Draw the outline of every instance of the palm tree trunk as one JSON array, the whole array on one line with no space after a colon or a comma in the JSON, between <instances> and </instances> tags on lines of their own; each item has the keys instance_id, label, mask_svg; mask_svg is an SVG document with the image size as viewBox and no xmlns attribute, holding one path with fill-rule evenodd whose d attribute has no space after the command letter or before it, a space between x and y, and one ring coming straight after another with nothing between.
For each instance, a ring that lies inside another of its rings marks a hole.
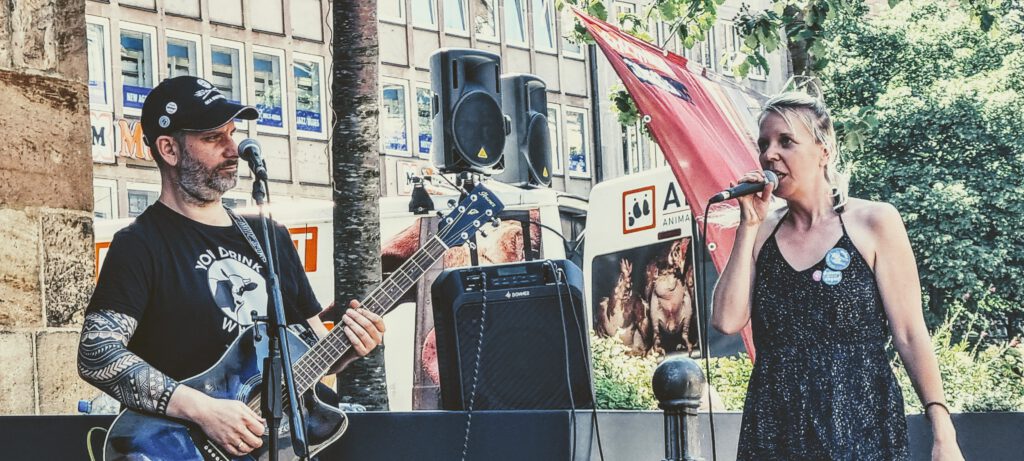
<instances>
[{"instance_id":1,"label":"palm tree trunk","mask_svg":"<svg viewBox=\"0 0 1024 461\"><path fill-rule=\"evenodd\" d=\"M349 300L362 297L381 281L379 206L378 111L378 59L377 2L361 0L334 0L333 5L333 72L332 95L334 118L332 143L334 218L335 301L338 306L347 306ZM341 401L361 404L372 410L388 410L383 344L366 357L355 362L338 375L338 391Z\"/></svg>"}]
</instances>

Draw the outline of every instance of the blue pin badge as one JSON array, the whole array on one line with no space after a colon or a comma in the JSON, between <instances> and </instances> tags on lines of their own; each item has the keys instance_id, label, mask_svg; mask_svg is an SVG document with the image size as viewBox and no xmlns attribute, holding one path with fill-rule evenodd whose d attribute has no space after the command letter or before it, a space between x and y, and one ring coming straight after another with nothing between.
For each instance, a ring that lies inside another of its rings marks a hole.
<instances>
[{"instance_id":1,"label":"blue pin badge","mask_svg":"<svg viewBox=\"0 0 1024 461\"><path fill-rule=\"evenodd\" d=\"M826 256L826 265L831 269L835 271L841 271L845 269L850 265L851 259L850 253L845 249L837 247L829 250Z\"/></svg>"},{"instance_id":2,"label":"blue pin badge","mask_svg":"<svg viewBox=\"0 0 1024 461\"><path fill-rule=\"evenodd\" d=\"M836 285L840 283L842 279L842 272L830 269L825 269L822 273L821 280L826 284L832 286Z\"/></svg>"}]
</instances>

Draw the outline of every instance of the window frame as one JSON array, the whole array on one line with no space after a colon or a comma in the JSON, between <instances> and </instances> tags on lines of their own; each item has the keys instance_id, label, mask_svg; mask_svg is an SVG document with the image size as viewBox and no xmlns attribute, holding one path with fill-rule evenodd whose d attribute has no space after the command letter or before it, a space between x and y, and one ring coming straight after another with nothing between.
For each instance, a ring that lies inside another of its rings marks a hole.
<instances>
[{"instance_id":1,"label":"window frame","mask_svg":"<svg viewBox=\"0 0 1024 461\"><path fill-rule=\"evenodd\" d=\"M239 23L226 22L221 18L214 18L214 15L212 11L215 5L223 5L225 0L219 0L215 1L208 1L209 9L208 8L209 22L212 24L223 25L232 27L245 29L245 22L244 13L245 7L242 0L230 0L233 1L237 1L239 6Z\"/></svg>"},{"instance_id":2,"label":"window frame","mask_svg":"<svg viewBox=\"0 0 1024 461\"><path fill-rule=\"evenodd\" d=\"M437 0L410 0L410 7L411 7L418 2L426 2L429 6L431 14L433 18L433 22L429 24L424 24L417 21L418 16L411 14L411 24L414 28L424 30L437 31L440 29L439 25L440 19L438 15Z\"/></svg>"},{"instance_id":3,"label":"window frame","mask_svg":"<svg viewBox=\"0 0 1024 461\"><path fill-rule=\"evenodd\" d=\"M530 22L532 31L531 38L533 42L534 49L539 52L546 53L557 54L558 44L559 37L557 33L557 27L555 23L555 12L554 3L550 0L531 0L530 6L531 20ZM537 11L533 8L538 2L547 5L548 20L545 25L549 27L550 34L552 43L550 47L542 47L538 42L538 21L535 20L542 18Z\"/></svg>"},{"instance_id":4,"label":"window frame","mask_svg":"<svg viewBox=\"0 0 1024 461\"><path fill-rule=\"evenodd\" d=\"M93 219L117 219L120 217L119 202L119 194L117 180L115 179L98 178L94 177L93 181L94 191L94 206ZM98 218L95 213L96 198L95 189L96 187L105 187L111 190L110 196L112 215L110 218Z\"/></svg>"},{"instance_id":5,"label":"window frame","mask_svg":"<svg viewBox=\"0 0 1024 461\"><path fill-rule=\"evenodd\" d=\"M378 141L378 149L382 154L404 157L414 157L411 140L413 129L411 121L410 85L408 80L390 77L380 76L378 92L379 90L380 99L383 103L383 94L385 85L397 85L403 87L404 91L405 122L406 150L402 150L390 149L386 147L383 139L384 133L380 131L380 138ZM378 123L382 125L381 121L385 114L383 107L381 107Z\"/></svg>"},{"instance_id":6,"label":"window frame","mask_svg":"<svg viewBox=\"0 0 1024 461\"><path fill-rule=\"evenodd\" d=\"M294 112L295 132L299 138L308 139L324 140L328 138L329 132L329 124L327 107L330 105L327 100L326 67L324 56L292 52L292 75L294 80L294 70L296 61L303 61L312 62L319 65L320 88L319 88L321 129L320 133L298 129L298 85L297 79L294 83L296 87L294 91L296 100Z\"/></svg>"},{"instance_id":7,"label":"window frame","mask_svg":"<svg viewBox=\"0 0 1024 461\"><path fill-rule=\"evenodd\" d=\"M165 29L164 52L166 53L169 46L169 39L184 40L195 42L196 56L196 72L195 76L200 77L205 79L205 61L203 41L201 36L196 34L169 29ZM170 61L169 54L164 60L169 67ZM167 67L167 77L170 77L170 71Z\"/></svg>"},{"instance_id":8,"label":"window frame","mask_svg":"<svg viewBox=\"0 0 1024 461\"><path fill-rule=\"evenodd\" d=\"M156 193L158 198L161 191L161 185L159 184L139 182L126 182L125 186L126 202L125 217L135 218L139 215L131 216L129 207L130 205L130 200L129 195L131 191L151 192Z\"/></svg>"},{"instance_id":9,"label":"window frame","mask_svg":"<svg viewBox=\"0 0 1024 461\"><path fill-rule=\"evenodd\" d=\"M431 146L425 154L420 152L420 134L421 136L419 121L419 101L418 99L420 90L426 90L430 98L428 104L432 112L433 98L434 94L430 83L421 82L417 82L413 85L413 89L416 113L414 117L415 145L413 148L413 157L421 159L431 159L434 145L433 134L432 130L433 124L432 118L428 117L428 124L427 126L430 131L431 139Z\"/></svg>"},{"instance_id":10,"label":"window frame","mask_svg":"<svg viewBox=\"0 0 1024 461\"><path fill-rule=\"evenodd\" d=\"M288 5L290 22L287 34L291 37L298 40L311 41L317 43L324 43L325 40L324 27L326 20L326 16L323 3L319 0L314 1L318 5L317 26L319 30L319 38L310 37L296 34L296 30L300 30L295 27L295 18L299 16L295 14L294 7L298 2L290 0ZM300 24L306 24L306 22L300 19Z\"/></svg>"},{"instance_id":11,"label":"window frame","mask_svg":"<svg viewBox=\"0 0 1024 461\"><path fill-rule=\"evenodd\" d=\"M106 103L93 103L90 96L90 110L103 111L113 113L115 96L113 89L112 46L110 20L106 18L89 15L86 15L87 29L89 24L97 25L101 28L105 46L101 53L104 67L104 89L106 97ZM86 43L87 49L87 57L88 55L88 43Z\"/></svg>"},{"instance_id":12,"label":"window frame","mask_svg":"<svg viewBox=\"0 0 1024 461\"><path fill-rule=\"evenodd\" d=\"M380 5L384 4L378 1L378 8L377 13L379 21L389 23L400 25L406 25L407 23L406 18L407 16L405 0L398 0L399 12L398 16L394 16L382 13Z\"/></svg>"},{"instance_id":13,"label":"window frame","mask_svg":"<svg viewBox=\"0 0 1024 461\"><path fill-rule=\"evenodd\" d=\"M509 46L528 49L530 45L531 33L529 26L529 14L527 5L530 0L502 0L502 16L505 21L505 43ZM522 24L523 36L523 41L512 41L509 36L508 18L507 14L508 10L506 6L511 2L515 2L520 1L520 12L522 15L523 20Z\"/></svg>"},{"instance_id":14,"label":"window frame","mask_svg":"<svg viewBox=\"0 0 1024 461\"><path fill-rule=\"evenodd\" d=\"M196 15L194 16L184 13L173 11L167 11L167 4L170 2L167 0L162 0L162 7L165 13L166 14L171 16L188 18L193 19L202 20L202 5L200 0L194 0L196 5Z\"/></svg>"},{"instance_id":15,"label":"window frame","mask_svg":"<svg viewBox=\"0 0 1024 461\"><path fill-rule=\"evenodd\" d=\"M119 22L118 27L117 43L120 46L122 31L128 31L150 35L149 66L153 82L150 91L160 82L159 75L159 67L157 64L159 46L156 28L154 27L141 24L128 22ZM123 115L133 116L141 118L141 108L127 107L124 103L124 70L121 64L121 54L119 51L118 56L119 70L118 77L120 98L120 103Z\"/></svg>"},{"instance_id":16,"label":"window frame","mask_svg":"<svg viewBox=\"0 0 1024 461\"><path fill-rule=\"evenodd\" d=\"M558 28L556 32L559 36L561 52L564 57L584 60L584 44L580 44L574 43L568 38L569 32L566 30L574 27L573 16L564 13L565 11L559 12L555 11L558 16ZM579 51L572 51L565 43L573 43Z\"/></svg>"},{"instance_id":17,"label":"window frame","mask_svg":"<svg viewBox=\"0 0 1024 461\"><path fill-rule=\"evenodd\" d=\"M238 51L239 61L238 71L239 73L239 93L240 99L238 103L244 105L248 105L248 91L249 87L247 79L247 74L248 60L244 43L219 38L209 37L206 41L204 49L209 63L208 74L204 74L204 78L213 83L212 73L214 67L212 62L213 52L212 47L216 46L224 48L229 48ZM249 121L242 119L235 119L236 129L243 130L248 130Z\"/></svg>"},{"instance_id":18,"label":"window frame","mask_svg":"<svg viewBox=\"0 0 1024 461\"><path fill-rule=\"evenodd\" d=\"M549 113L547 114L549 127L551 126L550 113L552 110L558 119L554 121L555 128L552 157L554 161L552 163L552 176L564 176L564 148L563 129L562 124L564 120L562 116L562 110L560 104L553 104L549 103L547 107Z\"/></svg>"},{"instance_id":19,"label":"window frame","mask_svg":"<svg viewBox=\"0 0 1024 461\"><path fill-rule=\"evenodd\" d=\"M494 35L487 35L480 32L476 29L476 23L473 24L473 33L477 40L489 43L497 44L501 44L501 20L502 16L499 11L503 6L499 0L480 0L481 4L485 1L489 3L494 3L495 7L491 10L494 29ZM481 7L479 4L477 8Z\"/></svg>"},{"instance_id":20,"label":"window frame","mask_svg":"<svg viewBox=\"0 0 1024 461\"><path fill-rule=\"evenodd\" d=\"M283 0L265 0L268 1L277 2L280 6L280 21L279 25L280 31L264 29L257 26L256 21L250 16L251 25L250 26L252 31L262 33L273 35L286 36L286 31L284 17L285 9ZM246 3L253 9L256 10L256 5L253 4L255 0L250 0ZM243 4L243 17L244 15L244 9L247 4Z\"/></svg>"},{"instance_id":21,"label":"window frame","mask_svg":"<svg viewBox=\"0 0 1024 461\"><path fill-rule=\"evenodd\" d=\"M468 0L440 0L445 2L452 1L456 1L462 4L463 17L464 21L463 23L464 29L461 30L449 28L448 22L443 18L438 18L444 22L444 30L446 34L461 37L470 37L471 31L469 7ZM444 10L448 11L447 4Z\"/></svg>"},{"instance_id":22,"label":"window frame","mask_svg":"<svg viewBox=\"0 0 1024 461\"><path fill-rule=\"evenodd\" d=\"M261 125L258 120L254 121L253 126L256 133L264 133L286 135L289 133L291 121L292 117L288 117L289 113L288 89L290 80L285 69L288 69L285 50L257 45L253 45L251 59L253 68L252 79L254 102L254 107L257 103L255 100L255 79L256 75L255 68L256 53L277 57L280 61L280 76L281 80L280 85L281 93L281 114L282 116L281 127L277 127L265 125Z\"/></svg>"},{"instance_id":23,"label":"window frame","mask_svg":"<svg viewBox=\"0 0 1024 461\"><path fill-rule=\"evenodd\" d=\"M582 114L581 132L582 140L582 144L585 150L585 155L587 171L583 173L573 171L570 166L571 162L566 165L566 175L571 178L587 179L591 179L593 175L593 149L590 144L589 136L590 130L588 124L589 116L588 118L589 110L585 108L565 106L563 111L565 122L565 128L563 132L566 139L566 145L568 146L567 129L569 116L570 113ZM569 151L567 146L566 153L569 156Z\"/></svg>"}]
</instances>

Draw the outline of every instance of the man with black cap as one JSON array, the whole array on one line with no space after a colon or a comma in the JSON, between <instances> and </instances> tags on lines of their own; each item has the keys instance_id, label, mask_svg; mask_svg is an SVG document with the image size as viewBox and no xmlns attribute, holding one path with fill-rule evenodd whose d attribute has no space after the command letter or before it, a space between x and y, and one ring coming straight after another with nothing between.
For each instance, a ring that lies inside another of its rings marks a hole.
<instances>
[{"instance_id":1,"label":"man with black cap","mask_svg":"<svg viewBox=\"0 0 1024 461\"><path fill-rule=\"evenodd\" d=\"M132 409L195 422L214 441L234 456L242 456L260 446L265 421L241 401L216 399L178 383L212 367L241 331L252 324L252 311L265 316L268 295L263 262L240 229L247 220L236 224L220 197L237 184L239 154L233 136L236 119L257 120L257 109L228 101L208 80L182 75L162 82L148 96L141 112L144 135L161 174L161 197L130 225L117 233L111 243L94 293L87 308L79 347L78 366L81 377ZM280 282L288 323L299 324L322 338L328 331L316 315L321 311L286 229L276 225ZM331 368L334 373L380 344L385 327L381 318L353 302L343 318L345 331L354 348Z\"/></svg>"}]
</instances>

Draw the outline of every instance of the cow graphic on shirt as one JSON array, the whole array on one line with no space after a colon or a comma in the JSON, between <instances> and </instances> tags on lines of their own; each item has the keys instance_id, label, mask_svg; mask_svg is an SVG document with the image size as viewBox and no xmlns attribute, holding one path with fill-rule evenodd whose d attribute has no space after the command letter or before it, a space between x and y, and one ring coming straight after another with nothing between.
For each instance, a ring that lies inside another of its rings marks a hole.
<instances>
[{"instance_id":1,"label":"cow graphic on shirt","mask_svg":"<svg viewBox=\"0 0 1024 461\"><path fill-rule=\"evenodd\" d=\"M227 318L240 325L252 325L252 312L256 311L257 315L262 316L266 315L267 296L265 280L261 275L248 266L236 260L227 257L211 264L207 273L210 291L216 304ZM226 325L225 328L232 328L234 325Z\"/></svg>"}]
</instances>

